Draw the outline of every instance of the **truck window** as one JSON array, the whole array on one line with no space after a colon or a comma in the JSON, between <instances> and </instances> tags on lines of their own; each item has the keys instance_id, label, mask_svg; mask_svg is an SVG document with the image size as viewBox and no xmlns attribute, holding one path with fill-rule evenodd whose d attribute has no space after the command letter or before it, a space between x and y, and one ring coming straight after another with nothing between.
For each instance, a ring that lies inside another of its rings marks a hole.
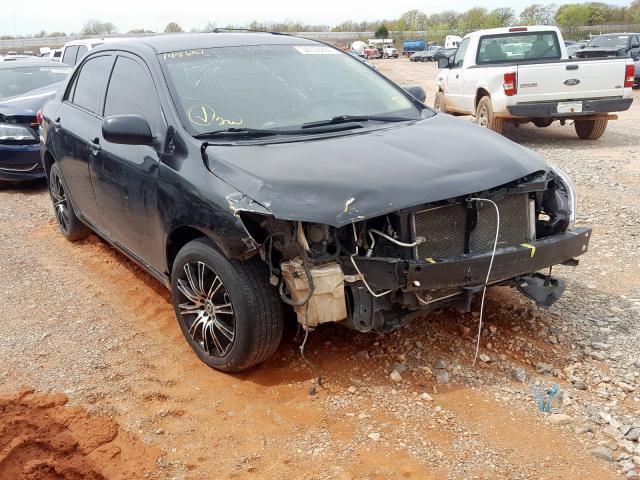
<instances>
[{"instance_id":1,"label":"truck window","mask_svg":"<svg viewBox=\"0 0 640 480\"><path fill-rule=\"evenodd\" d=\"M545 32L531 32L513 33L483 36L480 40L477 56L477 64L487 64L504 62L523 61L535 61L561 58L561 51L556 33L551 31Z\"/></svg>"},{"instance_id":2,"label":"truck window","mask_svg":"<svg viewBox=\"0 0 640 480\"><path fill-rule=\"evenodd\" d=\"M75 46L69 46L65 48L62 63L72 66L76 65L75 64L76 55L78 50L78 46L73 45Z\"/></svg>"},{"instance_id":3,"label":"truck window","mask_svg":"<svg viewBox=\"0 0 640 480\"><path fill-rule=\"evenodd\" d=\"M455 54L453 62L452 68L457 68L462 66L466 52L469 42L469 38L465 38L460 44Z\"/></svg>"}]
</instances>

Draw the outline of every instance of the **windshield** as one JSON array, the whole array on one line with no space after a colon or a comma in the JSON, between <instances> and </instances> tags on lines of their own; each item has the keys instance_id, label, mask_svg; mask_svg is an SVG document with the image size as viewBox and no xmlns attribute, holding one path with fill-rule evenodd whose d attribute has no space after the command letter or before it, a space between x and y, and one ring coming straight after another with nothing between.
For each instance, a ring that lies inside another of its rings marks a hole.
<instances>
[{"instance_id":1,"label":"windshield","mask_svg":"<svg viewBox=\"0 0 640 480\"><path fill-rule=\"evenodd\" d=\"M0 98L4 98L23 94L30 91L55 83L63 81L72 69L62 66L45 66L35 67L37 66L20 67L16 66L16 68L0 70Z\"/></svg>"},{"instance_id":2,"label":"windshield","mask_svg":"<svg viewBox=\"0 0 640 480\"><path fill-rule=\"evenodd\" d=\"M307 123L320 121L339 116L363 116L386 115L419 117L420 111L399 89L386 81L365 64L349 55L324 45L260 45L204 49L160 54L160 59L164 64L175 96L174 100L186 123L196 134L229 128L274 129L298 128Z\"/></svg>"},{"instance_id":3,"label":"windshield","mask_svg":"<svg viewBox=\"0 0 640 480\"><path fill-rule=\"evenodd\" d=\"M587 46L589 47L604 48L612 48L619 49L626 48L628 42L629 36L627 35L606 35L602 36L595 37L591 39Z\"/></svg>"},{"instance_id":4,"label":"windshield","mask_svg":"<svg viewBox=\"0 0 640 480\"><path fill-rule=\"evenodd\" d=\"M505 62L519 60L532 61L550 59L559 59L561 55L561 51L557 37L553 31L531 33L525 32L486 36L481 37L477 58L477 63L481 64Z\"/></svg>"}]
</instances>

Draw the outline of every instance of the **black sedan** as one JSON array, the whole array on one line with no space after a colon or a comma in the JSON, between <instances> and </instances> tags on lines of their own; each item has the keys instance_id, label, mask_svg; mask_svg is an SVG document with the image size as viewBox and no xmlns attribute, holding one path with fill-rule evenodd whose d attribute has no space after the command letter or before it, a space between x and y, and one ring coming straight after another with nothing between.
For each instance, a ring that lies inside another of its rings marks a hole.
<instances>
[{"instance_id":1,"label":"black sedan","mask_svg":"<svg viewBox=\"0 0 640 480\"><path fill-rule=\"evenodd\" d=\"M67 77L71 69L57 62L27 59L14 62L0 62L0 181L13 180L26 180L44 178L44 172L40 159L40 136L38 131L37 114L47 100L53 98L56 90Z\"/></svg>"},{"instance_id":2,"label":"black sedan","mask_svg":"<svg viewBox=\"0 0 640 480\"><path fill-rule=\"evenodd\" d=\"M439 59L444 58L449 58L456 54L457 48L441 48L434 52L432 59L437 62Z\"/></svg>"},{"instance_id":3,"label":"black sedan","mask_svg":"<svg viewBox=\"0 0 640 480\"><path fill-rule=\"evenodd\" d=\"M327 321L365 332L390 332L423 313L450 303L469 311L473 297L490 285L512 285L541 305L551 305L563 291L562 281L537 272L586 252L591 229L571 228L576 202L572 181L559 167L547 165L537 154L489 131L426 107L421 87L402 89L345 52L312 40L280 34L254 33L218 33L150 37L102 45L85 56L56 98L44 106L42 124L45 141L43 159L59 229L70 240L80 239L93 229L171 289L176 316L187 341L202 361L222 371L238 371L263 361L277 349L283 330L284 310L292 307L306 332Z\"/></svg>"}]
</instances>

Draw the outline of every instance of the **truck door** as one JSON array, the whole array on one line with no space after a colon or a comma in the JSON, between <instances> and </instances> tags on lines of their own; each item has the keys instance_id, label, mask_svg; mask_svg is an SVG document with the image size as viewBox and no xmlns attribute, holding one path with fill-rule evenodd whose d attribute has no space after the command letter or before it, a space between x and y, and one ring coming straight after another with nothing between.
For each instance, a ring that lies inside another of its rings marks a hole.
<instances>
[{"instance_id":1,"label":"truck door","mask_svg":"<svg viewBox=\"0 0 640 480\"><path fill-rule=\"evenodd\" d=\"M446 108L449 110L464 112L464 74L463 63L469 42L469 38L465 38L460 44L455 54L450 68L448 74L445 93L446 103Z\"/></svg>"}]
</instances>

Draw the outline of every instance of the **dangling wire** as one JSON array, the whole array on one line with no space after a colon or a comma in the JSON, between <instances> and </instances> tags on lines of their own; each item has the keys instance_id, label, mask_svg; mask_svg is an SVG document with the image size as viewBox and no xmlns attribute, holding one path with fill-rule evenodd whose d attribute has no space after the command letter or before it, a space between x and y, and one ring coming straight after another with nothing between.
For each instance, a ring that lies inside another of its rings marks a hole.
<instances>
[{"instance_id":1,"label":"dangling wire","mask_svg":"<svg viewBox=\"0 0 640 480\"><path fill-rule=\"evenodd\" d=\"M470 198L470 200L478 202L488 202L494 206L496 213L496 230L493 248L487 273L483 288L481 302L478 331L474 359L472 364L474 367L479 355L480 343L483 321L484 308L487 285L489 281L496 252L500 229L500 212L496 203L490 199L478 198Z\"/></svg>"}]
</instances>

